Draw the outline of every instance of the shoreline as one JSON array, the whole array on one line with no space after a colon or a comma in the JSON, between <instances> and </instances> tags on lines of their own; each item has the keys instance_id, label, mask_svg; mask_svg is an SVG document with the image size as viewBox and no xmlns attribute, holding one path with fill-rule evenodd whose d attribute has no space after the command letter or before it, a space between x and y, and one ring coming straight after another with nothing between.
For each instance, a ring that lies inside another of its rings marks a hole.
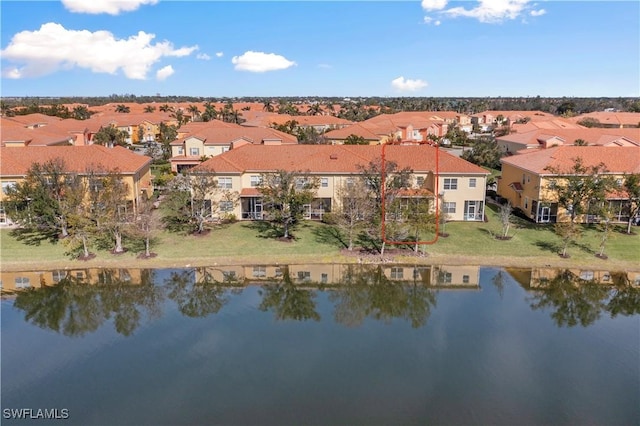
<instances>
[{"instance_id":1,"label":"shoreline","mask_svg":"<svg viewBox=\"0 0 640 426\"><path fill-rule=\"evenodd\" d=\"M593 260L587 259L565 259L558 256L534 257L448 255L428 253L424 256L399 255L395 254L387 255L383 258L378 255L346 255L342 254L328 255L272 255L250 256L219 256L203 258L169 258L157 257L146 259L138 259L133 257L119 258L115 257L107 258L99 256L87 261L66 259L51 261L4 261L0 259L0 272L44 271L53 270L73 270L99 268L138 269L165 269L219 266L258 265L345 264L384 264L449 265L453 266L468 265L491 267L536 268L586 268L594 270L627 271L640 271L640 264L630 261L611 259L603 260L594 256Z\"/></svg>"}]
</instances>

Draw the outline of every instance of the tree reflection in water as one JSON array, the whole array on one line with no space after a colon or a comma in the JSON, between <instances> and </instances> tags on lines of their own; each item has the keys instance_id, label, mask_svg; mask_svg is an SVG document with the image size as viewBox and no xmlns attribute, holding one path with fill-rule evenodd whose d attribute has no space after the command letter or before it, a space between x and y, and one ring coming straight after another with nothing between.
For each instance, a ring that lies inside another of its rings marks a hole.
<instances>
[{"instance_id":1,"label":"tree reflection in water","mask_svg":"<svg viewBox=\"0 0 640 426\"><path fill-rule=\"evenodd\" d=\"M99 274L97 284L91 285L80 279L68 275L55 285L22 291L17 294L14 306L25 311L25 320L44 329L49 329L75 338L96 330L106 321L112 318L117 332L126 336L130 335L139 325L144 311L150 317L157 317L161 314L160 306L163 300L162 290L153 285L153 270L142 271L140 284L133 284L122 277L130 277L126 270L102 269Z\"/></svg>"},{"instance_id":2,"label":"tree reflection in water","mask_svg":"<svg viewBox=\"0 0 640 426\"><path fill-rule=\"evenodd\" d=\"M39 327L73 337L78 337L97 330L107 321L112 321L116 331L125 336L131 335L146 317L150 319L161 316L161 306L169 300L176 304L181 314L188 317L204 317L216 314L227 304L232 296L243 292L244 283L228 276L221 282L215 281L211 267L174 272L160 285L155 284L155 272L151 270L104 269L91 273L87 271L84 280L68 275L56 285L19 291L13 305L25 313L25 320ZM288 267L282 268L282 277L262 286L257 291L262 298L258 306L259 311L274 313L276 320L319 321L321 317L316 303L317 291L328 291L328 300L332 303L334 321L345 326L354 327L362 325L367 318L387 322L397 319L406 320L414 329L425 326L436 304L437 291L432 285L432 272L437 272L434 285L448 285L451 275L441 267L415 267L412 280L390 279L385 272L398 279L385 265L342 265L342 273L336 286L327 287L323 284L309 283L302 286L293 282ZM560 270L551 279L538 279L538 287L527 295L527 301L533 310L549 310L553 320L558 327L589 326L607 312L611 317L640 315L640 288L630 285L627 273L611 274L608 286L581 279L569 270ZM502 297L505 276L501 270L490 279Z\"/></svg>"},{"instance_id":3,"label":"tree reflection in water","mask_svg":"<svg viewBox=\"0 0 640 426\"><path fill-rule=\"evenodd\" d=\"M277 282L265 285L258 293L263 296L262 301L259 306L260 310L265 312L269 311L273 311L277 320L290 320L303 321L310 320L319 321L321 317L316 310L316 305L315 300L316 294L314 290L300 288L294 284L291 278L289 268L285 266L282 269L282 280Z\"/></svg>"},{"instance_id":4,"label":"tree reflection in water","mask_svg":"<svg viewBox=\"0 0 640 426\"><path fill-rule=\"evenodd\" d=\"M205 317L209 315L218 313L222 307L228 303L229 299L226 295L226 289L213 279L211 272L206 268L198 268L194 271L190 271L174 272L165 282L168 298L174 301L177 305L180 312L184 315L190 317Z\"/></svg>"},{"instance_id":5,"label":"tree reflection in water","mask_svg":"<svg viewBox=\"0 0 640 426\"><path fill-rule=\"evenodd\" d=\"M572 327L579 324L584 327L589 326L599 319L603 311L607 312L613 317L620 315L632 315L640 313L640 289L631 286L625 274L616 274L612 275L614 286L610 287L598 283L593 280L584 280L569 270L560 270L552 279L541 279L537 281L540 286L529 299L531 308L535 310L542 309L550 309L552 318L558 327Z\"/></svg>"},{"instance_id":6,"label":"tree reflection in water","mask_svg":"<svg viewBox=\"0 0 640 426\"><path fill-rule=\"evenodd\" d=\"M393 282L385 274L382 265L349 265L345 270L340 287L331 290L330 300L335 303L334 317L337 323L352 327L361 325L366 317L388 322L395 318L401 318L410 322L413 328L417 328L425 325L430 315L432 307L436 306L436 293L417 280L421 277L420 273L415 273L413 282Z\"/></svg>"}]
</instances>

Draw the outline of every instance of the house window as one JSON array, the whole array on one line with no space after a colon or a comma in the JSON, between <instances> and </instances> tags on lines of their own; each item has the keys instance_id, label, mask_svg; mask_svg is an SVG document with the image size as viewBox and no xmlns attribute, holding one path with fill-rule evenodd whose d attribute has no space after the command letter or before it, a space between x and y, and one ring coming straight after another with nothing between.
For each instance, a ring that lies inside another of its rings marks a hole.
<instances>
[{"instance_id":1,"label":"house window","mask_svg":"<svg viewBox=\"0 0 640 426\"><path fill-rule=\"evenodd\" d=\"M195 147L191 147L189 151L191 156L196 156L200 155L200 151L199 148Z\"/></svg>"},{"instance_id":2,"label":"house window","mask_svg":"<svg viewBox=\"0 0 640 426\"><path fill-rule=\"evenodd\" d=\"M327 177L323 177L322 179L321 177L321 187L326 188L329 186L329 179Z\"/></svg>"},{"instance_id":3,"label":"house window","mask_svg":"<svg viewBox=\"0 0 640 426\"><path fill-rule=\"evenodd\" d=\"M228 146L223 146L222 149L222 153L226 152L230 150L230 147Z\"/></svg>"},{"instance_id":4,"label":"house window","mask_svg":"<svg viewBox=\"0 0 640 426\"><path fill-rule=\"evenodd\" d=\"M524 200L524 208L526 212L528 209L529 198L527 197L525 197Z\"/></svg>"},{"instance_id":5,"label":"house window","mask_svg":"<svg viewBox=\"0 0 640 426\"><path fill-rule=\"evenodd\" d=\"M616 185L620 187L622 186L623 182L623 180L621 179L616 179Z\"/></svg>"},{"instance_id":6,"label":"house window","mask_svg":"<svg viewBox=\"0 0 640 426\"><path fill-rule=\"evenodd\" d=\"M346 180L346 184L347 188L350 188L354 186L355 184L355 178L353 177L347 177Z\"/></svg>"},{"instance_id":7,"label":"house window","mask_svg":"<svg viewBox=\"0 0 640 426\"><path fill-rule=\"evenodd\" d=\"M15 280L15 287L19 289L22 289L31 287L30 280L28 277L16 277Z\"/></svg>"},{"instance_id":8,"label":"house window","mask_svg":"<svg viewBox=\"0 0 640 426\"><path fill-rule=\"evenodd\" d=\"M524 174L522 175L522 179L521 183L524 184L525 184L526 180L526 174Z\"/></svg>"},{"instance_id":9,"label":"house window","mask_svg":"<svg viewBox=\"0 0 640 426\"><path fill-rule=\"evenodd\" d=\"M301 281L310 281L311 279L311 275L310 271L298 271L298 280Z\"/></svg>"},{"instance_id":10,"label":"house window","mask_svg":"<svg viewBox=\"0 0 640 426\"><path fill-rule=\"evenodd\" d=\"M231 201L220 201L219 206L221 211L224 212L228 212L233 211L233 202Z\"/></svg>"},{"instance_id":11,"label":"house window","mask_svg":"<svg viewBox=\"0 0 640 426\"><path fill-rule=\"evenodd\" d=\"M472 188L476 188L477 183L477 179L475 178L470 178L469 181L469 187Z\"/></svg>"},{"instance_id":12,"label":"house window","mask_svg":"<svg viewBox=\"0 0 640 426\"><path fill-rule=\"evenodd\" d=\"M462 280L462 281L464 284L468 284L470 280L470 279L469 275L463 275Z\"/></svg>"},{"instance_id":13,"label":"house window","mask_svg":"<svg viewBox=\"0 0 640 426\"><path fill-rule=\"evenodd\" d=\"M307 186L308 182L308 179L304 178L296 178L295 181L295 185L296 189L303 189Z\"/></svg>"},{"instance_id":14,"label":"house window","mask_svg":"<svg viewBox=\"0 0 640 426\"><path fill-rule=\"evenodd\" d=\"M15 187L16 183L15 181L11 181L9 182L2 182L2 192L5 194L7 194L9 189Z\"/></svg>"},{"instance_id":15,"label":"house window","mask_svg":"<svg viewBox=\"0 0 640 426\"><path fill-rule=\"evenodd\" d=\"M326 273L322 273L321 276L321 283L324 284L328 283L328 274Z\"/></svg>"},{"instance_id":16,"label":"house window","mask_svg":"<svg viewBox=\"0 0 640 426\"><path fill-rule=\"evenodd\" d=\"M224 281L232 281L236 280L236 272L234 271L222 271Z\"/></svg>"},{"instance_id":17,"label":"house window","mask_svg":"<svg viewBox=\"0 0 640 426\"><path fill-rule=\"evenodd\" d=\"M420 176L416 178L416 183L418 187L422 187L424 184L424 177Z\"/></svg>"},{"instance_id":18,"label":"house window","mask_svg":"<svg viewBox=\"0 0 640 426\"><path fill-rule=\"evenodd\" d=\"M232 178L230 177L222 177L218 178L218 185L220 188L227 189L232 189Z\"/></svg>"},{"instance_id":19,"label":"house window","mask_svg":"<svg viewBox=\"0 0 640 426\"><path fill-rule=\"evenodd\" d=\"M178 149L178 153L179 155L183 155L184 153L184 149L183 147L179 147Z\"/></svg>"},{"instance_id":20,"label":"house window","mask_svg":"<svg viewBox=\"0 0 640 426\"><path fill-rule=\"evenodd\" d=\"M452 274L453 273L444 271L439 273L440 282L444 284L448 284L452 283Z\"/></svg>"},{"instance_id":21,"label":"house window","mask_svg":"<svg viewBox=\"0 0 640 426\"><path fill-rule=\"evenodd\" d=\"M401 267L392 267L390 273L390 278L393 279L403 279L403 268Z\"/></svg>"},{"instance_id":22,"label":"house window","mask_svg":"<svg viewBox=\"0 0 640 426\"><path fill-rule=\"evenodd\" d=\"M445 178L444 181L444 189L447 190L456 190L457 188L458 179L456 178Z\"/></svg>"},{"instance_id":23,"label":"house window","mask_svg":"<svg viewBox=\"0 0 640 426\"><path fill-rule=\"evenodd\" d=\"M256 187L261 185L262 180L261 176L257 175L254 175L250 177L250 183L251 187Z\"/></svg>"},{"instance_id":24,"label":"house window","mask_svg":"<svg viewBox=\"0 0 640 426\"><path fill-rule=\"evenodd\" d=\"M275 271L275 277L278 278L283 276L283 272L282 268L276 268Z\"/></svg>"},{"instance_id":25,"label":"house window","mask_svg":"<svg viewBox=\"0 0 640 426\"><path fill-rule=\"evenodd\" d=\"M57 283L66 278L67 274L67 272L63 270L54 270L52 273L52 278L54 283Z\"/></svg>"},{"instance_id":26,"label":"house window","mask_svg":"<svg viewBox=\"0 0 640 426\"><path fill-rule=\"evenodd\" d=\"M456 212L456 202L444 202L443 205L443 212L449 214L455 214Z\"/></svg>"},{"instance_id":27,"label":"house window","mask_svg":"<svg viewBox=\"0 0 640 426\"><path fill-rule=\"evenodd\" d=\"M253 277L260 278L266 277L266 267L264 266L254 266L253 269Z\"/></svg>"}]
</instances>

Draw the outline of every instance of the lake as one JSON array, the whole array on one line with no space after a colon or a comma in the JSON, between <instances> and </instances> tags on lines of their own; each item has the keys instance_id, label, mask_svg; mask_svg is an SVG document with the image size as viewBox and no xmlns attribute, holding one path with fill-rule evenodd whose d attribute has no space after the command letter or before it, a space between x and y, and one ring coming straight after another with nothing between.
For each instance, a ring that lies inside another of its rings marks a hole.
<instances>
[{"instance_id":1,"label":"lake","mask_svg":"<svg viewBox=\"0 0 640 426\"><path fill-rule=\"evenodd\" d=\"M471 266L361 265L262 265L156 270L96 269L2 272L2 424L135 425L320 425L533 424L627 425L640 423L640 272L536 269L507 269Z\"/></svg>"}]
</instances>

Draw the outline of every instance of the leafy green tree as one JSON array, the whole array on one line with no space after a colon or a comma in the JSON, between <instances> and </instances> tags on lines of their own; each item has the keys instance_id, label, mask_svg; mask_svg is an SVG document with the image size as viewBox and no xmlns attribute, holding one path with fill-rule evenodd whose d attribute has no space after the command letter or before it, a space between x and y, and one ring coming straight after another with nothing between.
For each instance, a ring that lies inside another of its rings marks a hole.
<instances>
[{"instance_id":1,"label":"leafy green tree","mask_svg":"<svg viewBox=\"0 0 640 426\"><path fill-rule=\"evenodd\" d=\"M180 181L174 178L168 185L169 190L161 205L162 216L161 221L165 228L170 232L187 234L192 232L191 209L191 203L190 205L191 194L187 185L176 185Z\"/></svg>"},{"instance_id":2,"label":"leafy green tree","mask_svg":"<svg viewBox=\"0 0 640 426\"><path fill-rule=\"evenodd\" d=\"M598 119L591 117L585 117L577 122L577 124L581 125L588 128L598 127L602 127L600 122Z\"/></svg>"},{"instance_id":3,"label":"leafy green tree","mask_svg":"<svg viewBox=\"0 0 640 426\"><path fill-rule=\"evenodd\" d=\"M263 103L263 111L270 112L270 113L275 111L275 109L272 102L269 100L265 100Z\"/></svg>"},{"instance_id":4,"label":"leafy green tree","mask_svg":"<svg viewBox=\"0 0 640 426\"><path fill-rule=\"evenodd\" d=\"M76 193L82 185L81 178L75 173L68 172L66 164L62 158L56 158L43 163L35 163L30 167L24 180L7 189L7 197L4 203L13 220L20 224L21 228L43 239L57 240L58 235L63 238L69 236L69 217L75 210L77 206L83 200L77 198Z\"/></svg>"},{"instance_id":5,"label":"leafy green tree","mask_svg":"<svg viewBox=\"0 0 640 426\"><path fill-rule=\"evenodd\" d=\"M499 147L495 139L481 138L474 142L472 149L464 151L461 156L461 158L474 164L484 167L495 169L500 169L501 167L500 159L503 157L504 153Z\"/></svg>"},{"instance_id":6,"label":"leafy green tree","mask_svg":"<svg viewBox=\"0 0 640 426\"><path fill-rule=\"evenodd\" d=\"M367 190L367 194L373 201L372 209L369 223L364 232L360 234L359 239L360 243L366 248L372 249L378 251L383 257L386 245L381 235L382 223L382 209L383 201L388 206L392 205L393 201L397 198L400 191L411 187L412 172L409 168L399 169L397 163L391 161L387 161L384 167L380 158L370 161L366 166L358 165L360 176ZM393 225L386 229L388 239L398 239L393 236Z\"/></svg>"},{"instance_id":7,"label":"leafy green tree","mask_svg":"<svg viewBox=\"0 0 640 426\"><path fill-rule=\"evenodd\" d=\"M298 124L300 124L295 120L289 120L284 123L280 124L274 123L271 124L271 127L279 131L280 131L293 135L297 135L297 134L299 130Z\"/></svg>"},{"instance_id":8,"label":"leafy green tree","mask_svg":"<svg viewBox=\"0 0 640 426\"><path fill-rule=\"evenodd\" d=\"M168 125L162 122L161 121L159 128L158 143L162 146L163 158L165 161L172 157L171 143L177 139L178 132L176 126L172 125Z\"/></svg>"},{"instance_id":9,"label":"leafy green tree","mask_svg":"<svg viewBox=\"0 0 640 426\"><path fill-rule=\"evenodd\" d=\"M573 145L576 146L587 146L588 144L588 142L583 139L580 138L575 140Z\"/></svg>"},{"instance_id":10,"label":"leafy green tree","mask_svg":"<svg viewBox=\"0 0 640 426\"><path fill-rule=\"evenodd\" d=\"M110 125L106 126L101 126L98 132L94 134L93 138L93 142L97 144L112 148L117 145L122 146L126 146L128 145L126 141L129 136L127 132L120 130L117 127Z\"/></svg>"},{"instance_id":11,"label":"leafy green tree","mask_svg":"<svg viewBox=\"0 0 640 426\"><path fill-rule=\"evenodd\" d=\"M339 201L335 212L332 216L334 222L340 232L346 235L347 244L346 245L348 250L352 252L357 235L364 229L371 219L371 215L374 210L374 200L370 195L364 183L361 179L352 179L351 181L342 183L336 190L336 194Z\"/></svg>"},{"instance_id":12,"label":"leafy green tree","mask_svg":"<svg viewBox=\"0 0 640 426\"><path fill-rule=\"evenodd\" d=\"M114 246L112 252L116 254L124 253L123 238L128 229L131 225L133 220L133 212L127 211L127 198L129 191L129 187L123 180L118 170L115 169L107 172L96 171L90 175L89 190L96 193L93 209L93 216L95 217L98 233L111 235Z\"/></svg>"},{"instance_id":13,"label":"leafy green tree","mask_svg":"<svg viewBox=\"0 0 640 426\"><path fill-rule=\"evenodd\" d=\"M603 163L591 166L585 165L580 156L573 159L573 164L567 169L560 169L556 167L548 167L544 169L555 176L550 178L548 189L556 198L559 206L563 208L571 223L575 223L577 218L587 213L595 213L592 209L599 206L600 200L605 200L607 191L613 187L613 181L607 174L607 169Z\"/></svg>"},{"instance_id":14,"label":"leafy green tree","mask_svg":"<svg viewBox=\"0 0 640 426\"><path fill-rule=\"evenodd\" d=\"M312 203L319 185L319 179L301 171L291 171L279 170L273 173L265 173L261 175L261 181L258 187L258 191L263 195L263 203L271 219L281 228L280 233L283 238L290 238L290 232L302 218L304 213L304 205Z\"/></svg>"},{"instance_id":15,"label":"leafy green tree","mask_svg":"<svg viewBox=\"0 0 640 426\"><path fill-rule=\"evenodd\" d=\"M205 102L203 106L204 106L204 111L201 116L202 121L207 122L218 118L218 112L215 107L211 102Z\"/></svg>"},{"instance_id":16,"label":"leafy green tree","mask_svg":"<svg viewBox=\"0 0 640 426\"><path fill-rule=\"evenodd\" d=\"M72 118L79 120L85 120L91 117L91 113L86 106L82 105L75 106L72 112Z\"/></svg>"},{"instance_id":17,"label":"leafy green tree","mask_svg":"<svg viewBox=\"0 0 640 426\"><path fill-rule=\"evenodd\" d=\"M369 144L368 140L367 142L364 137L355 135L356 134L352 134L346 137L343 144L348 145L369 145Z\"/></svg>"},{"instance_id":18,"label":"leafy green tree","mask_svg":"<svg viewBox=\"0 0 640 426\"><path fill-rule=\"evenodd\" d=\"M633 222L640 214L640 174L638 173L626 175L623 182L623 188L628 198L629 208L629 219L627 225L627 234L631 234L631 226Z\"/></svg>"},{"instance_id":19,"label":"leafy green tree","mask_svg":"<svg viewBox=\"0 0 640 426\"><path fill-rule=\"evenodd\" d=\"M201 114L199 109L197 105L193 104L192 104L187 107L187 112L189 112L190 113L192 117L192 121L198 121L200 118Z\"/></svg>"}]
</instances>

